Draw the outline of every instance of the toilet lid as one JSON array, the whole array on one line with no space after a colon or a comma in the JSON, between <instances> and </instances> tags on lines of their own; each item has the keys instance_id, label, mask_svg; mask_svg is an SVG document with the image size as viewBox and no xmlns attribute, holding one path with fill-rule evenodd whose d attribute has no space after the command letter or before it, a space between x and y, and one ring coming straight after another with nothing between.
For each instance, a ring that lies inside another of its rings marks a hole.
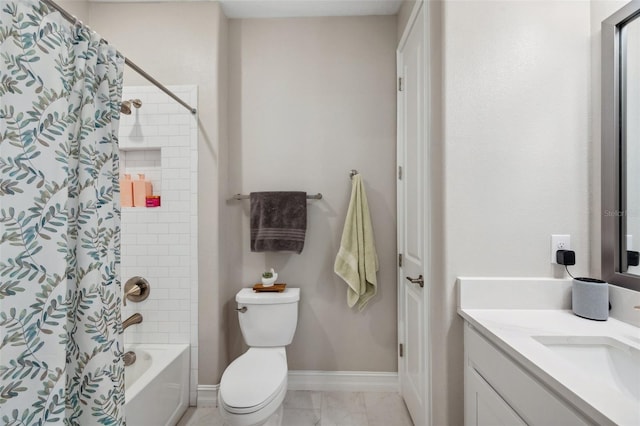
<instances>
[{"instance_id":1,"label":"toilet lid","mask_svg":"<svg viewBox=\"0 0 640 426\"><path fill-rule=\"evenodd\" d=\"M278 393L287 380L287 365L284 353L271 349L252 348L231 363L224 372L220 384L220 397L228 411L239 413L247 413L256 411L268 404Z\"/></svg>"}]
</instances>

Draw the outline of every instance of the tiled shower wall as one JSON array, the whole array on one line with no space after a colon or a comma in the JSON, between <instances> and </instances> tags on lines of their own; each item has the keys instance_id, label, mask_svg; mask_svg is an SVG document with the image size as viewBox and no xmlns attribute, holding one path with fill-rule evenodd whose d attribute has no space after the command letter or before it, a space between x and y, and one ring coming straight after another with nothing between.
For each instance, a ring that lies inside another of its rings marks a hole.
<instances>
[{"instance_id":1,"label":"tiled shower wall","mask_svg":"<svg viewBox=\"0 0 640 426\"><path fill-rule=\"evenodd\" d=\"M144 173L147 180L152 182L154 195L161 195L161 206L153 208L122 207L121 270L122 285L132 276L141 276L149 281L151 289L149 297L140 303L129 302L123 309L123 320L136 312L142 313L143 322L129 327L124 333L124 343L185 343L191 345L190 405L196 405L198 359L197 321L198 317L197 233L197 119L191 113L154 86L124 87L123 100L139 98L143 103L140 109L132 108L132 115L122 115L120 122L120 174L130 173L135 181L138 173ZM192 106L197 105L197 86L173 86L169 89Z\"/></svg>"}]
</instances>

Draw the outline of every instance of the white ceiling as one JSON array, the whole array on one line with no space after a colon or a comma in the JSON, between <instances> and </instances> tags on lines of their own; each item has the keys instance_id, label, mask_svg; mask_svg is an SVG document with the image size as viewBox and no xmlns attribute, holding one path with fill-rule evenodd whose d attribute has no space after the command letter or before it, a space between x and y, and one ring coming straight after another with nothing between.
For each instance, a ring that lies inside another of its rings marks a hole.
<instances>
[{"instance_id":1,"label":"white ceiling","mask_svg":"<svg viewBox=\"0 0 640 426\"><path fill-rule=\"evenodd\" d=\"M220 0L224 12L228 18L264 18L287 17L336 16L396 15L402 3L402 0ZM135 2L146 1L153 2L173 0L87 0L91 2ZM193 0L180 0L184 2Z\"/></svg>"},{"instance_id":2,"label":"white ceiling","mask_svg":"<svg viewBox=\"0 0 640 426\"><path fill-rule=\"evenodd\" d=\"M333 16L340 16L393 15L397 13L403 0L219 0L227 17L232 18L263 18L286 17Z\"/></svg>"}]
</instances>

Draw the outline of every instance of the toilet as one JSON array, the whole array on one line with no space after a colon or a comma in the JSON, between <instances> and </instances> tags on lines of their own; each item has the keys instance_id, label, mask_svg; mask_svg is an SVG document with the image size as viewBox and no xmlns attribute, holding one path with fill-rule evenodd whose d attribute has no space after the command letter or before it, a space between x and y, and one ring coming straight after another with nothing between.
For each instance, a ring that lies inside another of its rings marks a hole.
<instances>
[{"instance_id":1,"label":"toilet","mask_svg":"<svg viewBox=\"0 0 640 426\"><path fill-rule=\"evenodd\" d=\"M287 288L282 292L255 292L250 288L245 288L236 293L236 299L239 322L243 337L249 349L229 365L223 373L218 394L218 406L225 423L232 426L258 426L266 423L277 424L282 410L281 406L287 390L287 377L288 369L285 347L291 343L296 329L300 294L300 288Z\"/></svg>"}]
</instances>

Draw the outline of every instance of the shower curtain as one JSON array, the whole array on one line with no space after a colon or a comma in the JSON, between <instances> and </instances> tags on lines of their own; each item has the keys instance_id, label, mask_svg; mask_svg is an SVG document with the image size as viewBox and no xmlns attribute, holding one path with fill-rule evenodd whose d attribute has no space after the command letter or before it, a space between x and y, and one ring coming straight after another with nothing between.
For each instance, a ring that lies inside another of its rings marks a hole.
<instances>
[{"instance_id":1,"label":"shower curtain","mask_svg":"<svg viewBox=\"0 0 640 426\"><path fill-rule=\"evenodd\" d=\"M120 318L118 156L117 138L124 58L86 27L67 23L57 12L34 0L0 0L0 424L22 425L45 424L90 425L95 424L124 425L124 379L122 329Z\"/></svg>"}]
</instances>

